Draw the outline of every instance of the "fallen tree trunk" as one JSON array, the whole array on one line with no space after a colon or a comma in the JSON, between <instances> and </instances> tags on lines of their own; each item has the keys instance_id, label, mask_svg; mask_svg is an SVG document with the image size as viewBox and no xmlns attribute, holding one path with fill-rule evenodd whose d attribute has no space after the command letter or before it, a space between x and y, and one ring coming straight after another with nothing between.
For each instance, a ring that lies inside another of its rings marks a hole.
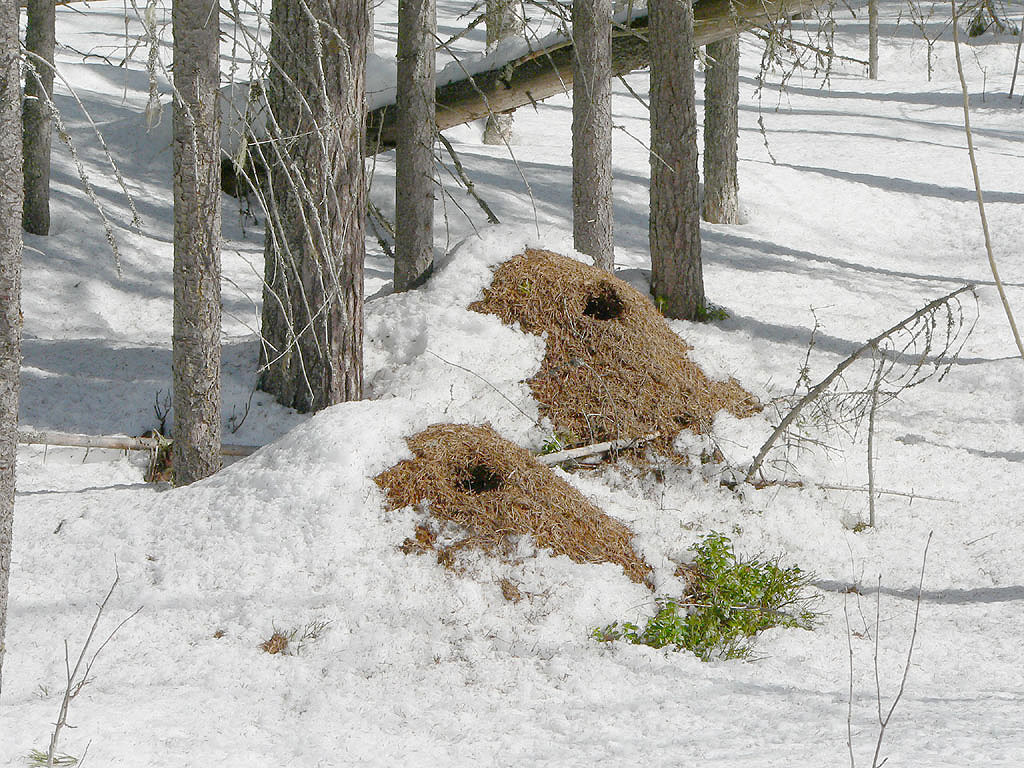
<instances>
[{"instance_id":1,"label":"fallen tree trunk","mask_svg":"<svg viewBox=\"0 0 1024 768\"><path fill-rule=\"evenodd\" d=\"M529 52L498 67L462 78L438 87L436 93L436 113L437 129L442 130L530 104L572 89L574 48L571 39L560 39L542 49ZM699 0L694 4L695 24L695 47L730 36L743 29L761 25L808 11L821 4L823 0ZM649 65L649 56L646 36L648 19L645 15L632 19L628 27L614 28L612 44L612 75L623 75ZM394 104L380 106L367 115L367 153L371 154L392 148L397 137Z\"/></svg>"},{"instance_id":2,"label":"fallen tree trunk","mask_svg":"<svg viewBox=\"0 0 1024 768\"><path fill-rule=\"evenodd\" d=\"M50 431L37 431L21 430L18 434L18 442L22 444L33 444L57 446L123 450L154 451L162 446L170 444L169 440L150 437L108 436L98 436ZM222 444L221 451L224 456L248 456L258 450L259 446Z\"/></svg>"}]
</instances>

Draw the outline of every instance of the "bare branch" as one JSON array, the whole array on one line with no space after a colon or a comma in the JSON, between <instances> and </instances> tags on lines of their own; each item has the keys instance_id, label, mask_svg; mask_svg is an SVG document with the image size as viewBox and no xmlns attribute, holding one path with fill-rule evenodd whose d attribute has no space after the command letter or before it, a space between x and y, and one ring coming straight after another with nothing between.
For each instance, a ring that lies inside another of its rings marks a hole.
<instances>
[{"instance_id":1,"label":"bare branch","mask_svg":"<svg viewBox=\"0 0 1024 768\"><path fill-rule=\"evenodd\" d=\"M869 352L878 352L885 342L891 342L902 332L911 334L911 341L899 351L904 352L919 334L913 332L915 325L923 319L931 318L944 307L948 309L955 298L966 292L975 293L975 286L968 285L957 289L929 303L914 313L863 344L844 360L827 376L812 388L792 407L762 446L747 472L745 482L750 483L760 468L766 456L780 436L787 430L804 408L822 396L834 382L838 380L851 365ZM916 378L928 359L931 336L935 330L932 323L927 322L919 332L925 337L922 354L910 364L909 374L902 374L904 388L920 383L923 378ZM883 357L879 364L891 368L895 363L895 358ZM947 339L947 346L952 345L952 339ZM941 358L937 358L933 361L938 365Z\"/></svg>"}]
</instances>

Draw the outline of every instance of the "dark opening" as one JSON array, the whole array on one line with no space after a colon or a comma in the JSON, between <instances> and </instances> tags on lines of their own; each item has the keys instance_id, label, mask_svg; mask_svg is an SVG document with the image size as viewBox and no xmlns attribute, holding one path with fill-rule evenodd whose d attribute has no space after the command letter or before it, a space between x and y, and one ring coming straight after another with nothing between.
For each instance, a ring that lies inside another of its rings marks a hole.
<instances>
[{"instance_id":1,"label":"dark opening","mask_svg":"<svg viewBox=\"0 0 1024 768\"><path fill-rule=\"evenodd\" d=\"M597 287L596 291L588 296L584 311L584 314L599 320L609 320L617 318L621 315L625 307L612 285L604 282Z\"/></svg>"},{"instance_id":2,"label":"dark opening","mask_svg":"<svg viewBox=\"0 0 1024 768\"><path fill-rule=\"evenodd\" d=\"M254 194L257 187L267 190L267 168L259 159L249 155L243 167L237 166L232 158L221 158L221 188L223 192L239 199L247 198L249 194Z\"/></svg>"},{"instance_id":3,"label":"dark opening","mask_svg":"<svg viewBox=\"0 0 1024 768\"><path fill-rule=\"evenodd\" d=\"M467 468L465 478L460 481L460 487L464 490L476 494L497 490L505 483L501 475L485 465L479 464Z\"/></svg>"}]
</instances>

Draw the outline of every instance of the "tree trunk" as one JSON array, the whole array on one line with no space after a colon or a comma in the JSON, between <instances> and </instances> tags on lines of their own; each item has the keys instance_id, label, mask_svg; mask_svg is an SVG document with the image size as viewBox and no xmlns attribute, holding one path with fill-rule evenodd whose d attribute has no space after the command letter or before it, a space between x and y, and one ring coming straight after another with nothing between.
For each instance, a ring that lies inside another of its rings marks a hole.
<instances>
[{"instance_id":1,"label":"tree trunk","mask_svg":"<svg viewBox=\"0 0 1024 768\"><path fill-rule=\"evenodd\" d=\"M435 63L436 16L434 0L400 0L398 10L397 97L396 106L398 129L396 148L396 221L394 291L404 291L417 287L429 277L433 264L434 156L433 148L436 134L434 77Z\"/></svg>"},{"instance_id":2,"label":"tree trunk","mask_svg":"<svg viewBox=\"0 0 1024 768\"><path fill-rule=\"evenodd\" d=\"M486 27L486 49L489 53L501 42L522 32L523 28L523 19L521 13L521 3L517 0L487 0L485 21ZM503 113L490 114L487 118L483 135L483 143L489 145L500 145L511 141L513 137L513 127L514 119L511 111Z\"/></svg>"},{"instance_id":3,"label":"tree trunk","mask_svg":"<svg viewBox=\"0 0 1024 768\"><path fill-rule=\"evenodd\" d=\"M368 24L365 0L315 0L301 4L292 0L274 0L270 54L273 64L268 81L268 148L264 151L270 177L265 254L265 278L262 329L264 371L259 386L285 405L304 413L362 397L363 279L365 191L363 160L365 125L365 59Z\"/></svg>"},{"instance_id":4,"label":"tree trunk","mask_svg":"<svg viewBox=\"0 0 1024 768\"><path fill-rule=\"evenodd\" d=\"M652 266L651 292L662 312L668 317L696 320L705 304L701 266L700 217L698 190L695 94L694 90L693 17L690 3L677 0L649 0L651 166L649 236Z\"/></svg>"},{"instance_id":5,"label":"tree trunk","mask_svg":"<svg viewBox=\"0 0 1024 768\"><path fill-rule=\"evenodd\" d=\"M52 124L50 105L53 91L53 66L55 38L55 0L28 0L25 45L28 52L36 56L29 56L25 84L25 98L23 112L24 196L22 226L29 234L48 235L50 225L49 195Z\"/></svg>"},{"instance_id":6,"label":"tree trunk","mask_svg":"<svg viewBox=\"0 0 1024 768\"><path fill-rule=\"evenodd\" d=\"M737 159L738 147L739 51L738 35L706 45L706 50L710 63L705 76L704 144L705 150L703 159L704 177L703 217L705 221L721 224L739 224Z\"/></svg>"},{"instance_id":7,"label":"tree trunk","mask_svg":"<svg viewBox=\"0 0 1024 768\"><path fill-rule=\"evenodd\" d=\"M868 5L868 9L869 55L869 78L873 80L878 79L878 0L869 0Z\"/></svg>"},{"instance_id":8,"label":"tree trunk","mask_svg":"<svg viewBox=\"0 0 1024 768\"><path fill-rule=\"evenodd\" d=\"M21 87L20 74L19 8L16 0L1 0L0 5L0 691L2 691L2 668L5 655L5 638L11 558L15 493L15 470L22 321L20 307L22 246L21 217L23 204Z\"/></svg>"},{"instance_id":9,"label":"tree trunk","mask_svg":"<svg viewBox=\"0 0 1024 768\"><path fill-rule=\"evenodd\" d=\"M610 272L614 269L614 250L612 201L611 40L611 0L575 0L572 5L572 26L576 56L573 63L572 148L573 179L572 184L574 245L577 250L592 257L596 266Z\"/></svg>"},{"instance_id":10,"label":"tree trunk","mask_svg":"<svg viewBox=\"0 0 1024 768\"><path fill-rule=\"evenodd\" d=\"M173 406L174 412L174 482L182 486L217 472L221 466L221 364L220 249L221 203L220 191L219 28L218 6L214 0L176 0L172 6L174 84L177 92L173 120L174 216Z\"/></svg>"}]
</instances>

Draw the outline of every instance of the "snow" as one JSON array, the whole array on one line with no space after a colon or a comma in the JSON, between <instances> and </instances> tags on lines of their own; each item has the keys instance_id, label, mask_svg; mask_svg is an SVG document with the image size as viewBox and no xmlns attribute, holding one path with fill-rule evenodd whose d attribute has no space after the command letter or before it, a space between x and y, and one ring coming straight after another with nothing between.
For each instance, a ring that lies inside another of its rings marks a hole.
<instances>
[{"instance_id":1,"label":"snow","mask_svg":"<svg viewBox=\"0 0 1024 768\"><path fill-rule=\"evenodd\" d=\"M0 765L23 766L29 749L46 749L64 687L64 640L75 655L117 570L121 579L101 623L102 636L141 606L104 649L71 712L59 749L101 766L592 765L820 766L846 764L848 702L857 765L868 765L878 736L874 649L886 709L898 689L911 637L925 542L932 533L911 669L881 751L895 766L1018 766L1024 759L1024 668L1020 663L1024 465L1024 379L987 265L967 156L950 35L938 40L929 82L923 41L894 2L882 2L881 80L871 82L857 66L838 64L827 86L805 73L755 94L758 42L743 37L740 166L744 225L704 227L705 279L709 298L731 314L714 325L673 322L707 373L734 377L765 400L791 393L816 324L809 379L817 382L865 340L966 281L978 284L977 325L947 377L931 379L879 410L875 437L877 486L920 496L879 495L875 530L852 531L867 515L867 494L823 486L866 486L865 431L834 439L835 450L794 454L787 477L804 485L734 492L720 486L716 468L660 467L662 479L623 467L563 476L608 513L630 525L664 595L677 590L672 567L705 532L723 531L744 554L776 554L812 573L823 617L815 631L773 630L757 639L757 662L701 662L689 654L592 641L593 627L651 615L654 595L610 565L580 565L522 543L515 563L473 556L461 574L397 549L421 517L416 510L387 511L372 477L409 454L403 438L438 420L490 424L508 438L537 449L548 435L525 383L543 356L543 341L466 309L487 284L493 267L530 244L571 254L570 100L563 97L517 112L514 151L481 145L479 124L447 132L471 177L504 224L488 228L465 193L450 185L437 205L438 272L422 291L391 295L389 260L367 239L366 401L339 405L311 417L294 414L255 389L263 234L225 198L224 439L266 446L201 483L175 490L143 483L145 456L29 446L20 448L11 598L0 718ZM56 98L118 241L121 277L65 147L55 143L52 236L25 238L22 427L133 435L157 425L170 389L171 260L170 115L147 133L144 46L123 69L123 4L106 1L58 10L59 65L106 137L145 224L140 232L86 122L61 84ZM1022 109L1019 98L1006 99L1017 39L990 36L965 48L974 131L995 251L1012 306L1024 313ZM642 289L648 273L646 110L615 84L616 260L620 275ZM769 414L752 419L717 418L714 440L732 462L748 462L771 428ZM866 56L866 21L837 11L836 50ZM293 654L270 656L257 647L275 631L299 631L330 623ZM393 214L393 156L375 158L373 201ZM386 62L394 53L395 2L378 7L378 53ZM458 30L469 4L440 3L442 38ZM462 59L483 51L482 27L452 45ZM526 597L516 604L501 597L499 579L511 578ZM627 82L646 95L647 75L636 72ZM684 436L679 445L699 454L702 442Z\"/></svg>"}]
</instances>

